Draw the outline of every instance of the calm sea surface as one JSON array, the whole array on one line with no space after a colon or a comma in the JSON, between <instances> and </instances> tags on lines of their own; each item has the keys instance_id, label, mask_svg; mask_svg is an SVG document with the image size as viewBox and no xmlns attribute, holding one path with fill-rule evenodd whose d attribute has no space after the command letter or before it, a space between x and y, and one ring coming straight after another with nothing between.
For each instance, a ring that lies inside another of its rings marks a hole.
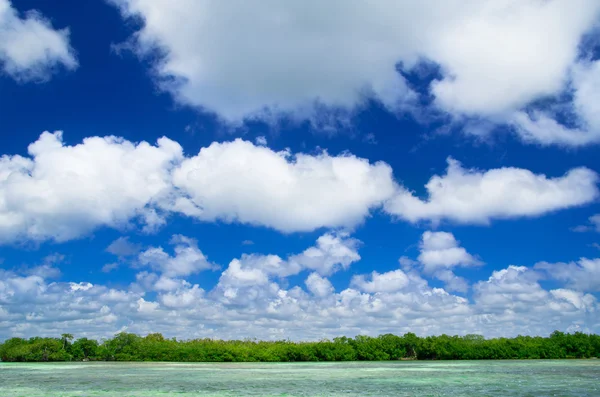
<instances>
[{"instance_id":1,"label":"calm sea surface","mask_svg":"<svg viewBox=\"0 0 600 397\"><path fill-rule=\"evenodd\" d=\"M554 396L600 396L600 360L570 360L566 361L491 361L362 363L274 364L218 364L120 363L28 364L0 363L0 397L48 396L56 397L79 396L181 396L420 396L529 396L533 397Z\"/></svg>"}]
</instances>

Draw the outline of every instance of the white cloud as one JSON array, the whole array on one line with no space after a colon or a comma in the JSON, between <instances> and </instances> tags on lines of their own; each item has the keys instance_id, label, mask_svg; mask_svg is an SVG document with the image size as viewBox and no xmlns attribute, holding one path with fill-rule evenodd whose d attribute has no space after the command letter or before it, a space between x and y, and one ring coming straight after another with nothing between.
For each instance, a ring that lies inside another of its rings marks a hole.
<instances>
[{"instance_id":1,"label":"white cloud","mask_svg":"<svg viewBox=\"0 0 600 397\"><path fill-rule=\"evenodd\" d=\"M261 339L317 339L342 335L416 332L420 335L480 333L490 337L523 334L546 335L555 330L577 329L586 332L598 332L597 312L599 304L593 295L567 288L543 289L539 282L541 275L530 268L513 266L493 272L488 279L476 283L472 299L454 295L441 288L434 288L414 269L355 275L349 287L336 289L328 278L311 271L304 281L307 291L298 286L288 286L290 280L278 274L281 259L274 255L262 255L250 262L244 257L232 260L215 289L208 291L183 279L164 279L169 288L156 288L157 281L164 277L151 273L140 273L129 288L115 289L89 282L51 282L41 276L23 276L0 270L0 339L11 336L58 335L67 329L78 337L105 337L123 329L138 333L162 332L169 337L188 338L208 337L223 338L257 337Z\"/></svg>"},{"instance_id":2,"label":"white cloud","mask_svg":"<svg viewBox=\"0 0 600 397\"><path fill-rule=\"evenodd\" d=\"M383 207L386 212L412 222L427 220L437 223L445 219L461 223L489 223L492 219L533 216L589 203L598 196L597 174L586 168L574 168L561 177L549 178L524 169L506 168L483 171L463 169L457 161L450 159L446 176L433 176L426 186L429 196L427 200L420 199L395 182L390 166L382 162L375 163L347 154L332 156L323 151L314 155L279 152L241 140L211 144L195 156L184 158L180 144L163 137L154 146L146 142L133 143L118 137L90 137L76 145L65 145L60 132L44 134L28 147L29 157L5 155L0 158L0 244L18 241L65 241L85 236L102 227L125 229L140 225L143 232L150 232L165 224L170 213L182 214L207 222L235 222L269 227L284 232L311 231L321 228L353 228L360 224L373 212ZM140 247L117 239L109 249L119 256L129 255Z\"/></svg>"},{"instance_id":3,"label":"white cloud","mask_svg":"<svg viewBox=\"0 0 600 397\"><path fill-rule=\"evenodd\" d=\"M371 164L366 160L350 155L330 156L325 152L314 155L301 154L293 155L288 151L278 152L239 139L232 142L214 143L200 151L198 155L187 159L173 172L173 183L182 195L174 203L171 209L207 221L223 220L266 226L285 232L313 230L322 227L352 227L362 222L369 214L371 209L380 206L385 199L389 198L395 189L391 168L383 162Z\"/></svg>"},{"instance_id":4,"label":"white cloud","mask_svg":"<svg viewBox=\"0 0 600 397\"><path fill-rule=\"evenodd\" d=\"M197 285L193 285L188 288L184 288L171 292L161 294L160 298L162 305L168 308L187 308L200 305L204 299L204 290Z\"/></svg>"},{"instance_id":5,"label":"white cloud","mask_svg":"<svg viewBox=\"0 0 600 397\"><path fill-rule=\"evenodd\" d=\"M352 278L351 285L354 285L362 291L370 293L381 292L394 292L402 289L409 284L409 278L401 269L396 270L381 274L375 271L372 272L369 280L363 275L357 275Z\"/></svg>"},{"instance_id":6,"label":"white cloud","mask_svg":"<svg viewBox=\"0 0 600 397\"><path fill-rule=\"evenodd\" d=\"M585 61L581 61L574 66L572 72L572 83L574 90L573 106L575 111L580 117L583 122L583 126L595 135L593 139L600 140L600 106L598 102L600 101L600 61L595 61L591 62Z\"/></svg>"},{"instance_id":7,"label":"white cloud","mask_svg":"<svg viewBox=\"0 0 600 397\"><path fill-rule=\"evenodd\" d=\"M177 143L166 138L159 139L156 147L143 142L137 144L115 137L89 137L77 146L64 145L61 132L42 134L38 140L29 146L30 158L18 156L4 156L0 158L0 243L22 239L64 241L82 236L101 226L124 228L136 217L143 225L153 227L166 222L156 211L173 210L208 221L223 220L263 225L287 232L313 230L320 227L355 226L395 190L390 166L383 163L370 164L365 160L350 155L333 157L325 153L314 155L279 153L240 140L208 146L197 155L183 161L182 150Z\"/></svg>"},{"instance_id":8,"label":"white cloud","mask_svg":"<svg viewBox=\"0 0 600 397\"><path fill-rule=\"evenodd\" d=\"M445 70L445 77L441 82L433 84L433 92L443 108L474 115L502 115L519 108L536 99L559 93L563 89L571 63L575 61L581 37L592 27L596 20L600 6L594 0L580 0L575 3L566 0L548 1L491 0L479 2L466 2L463 8L469 8L472 12L454 20L443 34L435 38L435 55L431 58L441 64ZM571 6L578 6L576 11Z\"/></svg>"},{"instance_id":9,"label":"white cloud","mask_svg":"<svg viewBox=\"0 0 600 397\"><path fill-rule=\"evenodd\" d=\"M583 291L600 291L600 259L593 259L581 258L580 261L567 263L553 263L541 262L535 265L535 268L545 271L549 277L566 283L571 288Z\"/></svg>"},{"instance_id":10,"label":"white cloud","mask_svg":"<svg viewBox=\"0 0 600 397\"><path fill-rule=\"evenodd\" d=\"M469 290L469 282L464 278L456 275L453 271L446 269L441 269L434 272L433 276L438 279L445 283L445 289L449 291L455 291L465 293Z\"/></svg>"},{"instance_id":11,"label":"white cloud","mask_svg":"<svg viewBox=\"0 0 600 397\"><path fill-rule=\"evenodd\" d=\"M425 275L434 277L444 282L446 289L450 291L467 292L469 285L467 280L454 274L452 269L456 267L466 267L479 266L484 263L466 251L459 243L452 233L425 231L422 236L419 245L419 254L416 261L405 256L401 257L399 261L401 266L407 271L414 268L419 267Z\"/></svg>"},{"instance_id":12,"label":"white cloud","mask_svg":"<svg viewBox=\"0 0 600 397\"><path fill-rule=\"evenodd\" d=\"M423 266L425 273L432 273L440 268L445 269L457 266L476 266L481 264L481 262L468 253L464 248L459 246L459 242L457 241L452 233L442 232L435 232L427 231L423 233L420 245L420 254L417 259Z\"/></svg>"},{"instance_id":13,"label":"white cloud","mask_svg":"<svg viewBox=\"0 0 600 397\"><path fill-rule=\"evenodd\" d=\"M117 137L88 137L80 144L72 146L63 144L61 132L50 133L44 132L39 139L27 147L30 158L17 156L0 156L0 243L21 240L41 241L49 239L61 242L83 236L102 226L125 228L133 218L139 218L143 224L147 208L152 202L171 189L169 169L182 155L182 149L177 143L165 138L159 139L156 147L144 142L135 144Z\"/></svg>"},{"instance_id":14,"label":"white cloud","mask_svg":"<svg viewBox=\"0 0 600 397\"><path fill-rule=\"evenodd\" d=\"M61 272L58 268L54 267L50 264L46 264L38 266L26 270L26 274L33 275L41 277L45 279L55 279L60 277Z\"/></svg>"},{"instance_id":15,"label":"white cloud","mask_svg":"<svg viewBox=\"0 0 600 397\"><path fill-rule=\"evenodd\" d=\"M223 286L229 287L256 286L261 286L267 284L269 281L269 276L268 271L259 267L249 266L246 264L249 262L258 262L256 259L262 260L258 263L268 269L272 267L274 261L278 266L281 260L278 256L267 256L258 258L251 256L245 256L240 259L235 259L230 262L227 269L222 274L219 283Z\"/></svg>"},{"instance_id":16,"label":"white cloud","mask_svg":"<svg viewBox=\"0 0 600 397\"><path fill-rule=\"evenodd\" d=\"M434 175L425 186L429 196L424 200L405 190L399 190L395 197L388 201L385 206L387 212L412 222L427 220L437 223L445 219L460 223L488 224L493 219L539 216L546 213L589 203L598 197L598 175L592 170L585 168L574 168L561 177L550 178L542 174L535 174L528 170L508 167L484 171L463 168L458 161L449 158L446 174L441 176Z\"/></svg>"},{"instance_id":17,"label":"white cloud","mask_svg":"<svg viewBox=\"0 0 600 397\"><path fill-rule=\"evenodd\" d=\"M166 138L159 139L156 147L144 142L135 144L117 137L91 137L74 146L64 145L60 131L53 134L45 132L28 149L31 157L0 156L0 242L27 240L41 241L51 239L59 242L81 237L103 226L125 229L136 219L145 229L152 229L165 223L165 211L173 211L208 221L240 222L271 227L285 232L313 230L322 227L352 227L360 223L396 190L391 169L386 163L371 164L366 160L349 155L331 156L324 152L313 156L304 154L293 156L288 152L277 152L239 140L226 143L216 143L201 150L199 154L184 160L181 145ZM116 242L109 249L123 251L124 242Z\"/></svg>"},{"instance_id":18,"label":"white cloud","mask_svg":"<svg viewBox=\"0 0 600 397\"><path fill-rule=\"evenodd\" d=\"M135 34L130 45L139 54L155 54L152 50L159 49L165 57L155 62L153 72L159 85L181 102L213 111L230 122L256 116L271 119L280 112L303 118L320 118L319 105L350 111L363 104L366 96L375 96L389 109L401 110L414 105L415 93L407 88L405 80L396 70L410 71L422 61L440 66L441 78L428 86L437 106L459 118L463 116L487 117L493 122L510 120L511 114L538 99L560 94L568 84L570 68L576 63L582 37L591 30L597 20L600 4L594 0L519 0L379 1L376 7L359 0L303 1L237 1L231 2L184 0L174 3L167 0L110 0L117 5L125 18L142 18L143 24ZM577 140L568 134L555 142Z\"/></svg>"},{"instance_id":19,"label":"white cloud","mask_svg":"<svg viewBox=\"0 0 600 397\"><path fill-rule=\"evenodd\" d=\"M152 302L146 301L142 298L139 298L137 302L137 311L144 314L149 314L153 313L159 308L160 304L157 302Z\"/></svg>"},{"instance_id":20,"label":"white cloud","mask_svg":"<svg viewBox=\"0 0 600 397\"><path fill-rule=\"evenodd\" d=\"M77 331L80 336L97 336L107 333L106 329L111 329L117 321L124 322L115 313L121 316L129 312L129 305L141 297L134 293L110 289L104 286L94 285L86 282L50 283L43 278L38 276L23 277L10 273L3 273L0 283L0 304L9 314L9 322L0 323L0 333L33 334L37 333L54 334L61 334L60 329L65 326Z\"/></svg>"},{"instance_id":21,"label":"white cloud","mask_svg":"<svg viewBox=\"0 0 600 397\"><path fill-rule=\"evenodd\" d=\"M556 289L550 291L550 294L564 306L564 301L572 305L577 309L582 310L580 309L588 310L592 311L596 303L596 299L593 295L589 294L584 294L580 292L575 291L566 289Z\"/></svg>"},{"instance_id":22,"label":"white cloud","mask_svg":"<svg viewBox=\"0 0 600 397\"><path fill-rule=\"evenodd\" d=\"M583 225L579 225L573 228L572 230L576 232L584 232L593 231L600 232L600 214L596 214L591 216L588 218L588 224Z\"/></svg>"},{"instance_id":23,"label":"white cloud","mask_svg":"<svg viewBox=\"0 0 600 397\"><path fill-rule=\"evenodd\" d=\"M318 237L316 246L309 248L302 253L298 255L291 256L288 260L292 267L313 270L321 275L329 275L342 269L346 270L353 263L360 260L361 258L357 251L359 241L350 237L344 233L333 234L328 233Z\"/></svg>"},{"instance_id":24,"label":"white cloud","mask_svg":"<svg viewBox=\"0 0 600 397\"><path fill-rule=\"evenodd\" d=\"M534 111L529 114L524 112L518 112L513 117L512 122L516 132L525 142L547 145L559 144L559 145L576 147L598 142L600 134L596 134L584 129L578 128L570 128L556 121L553 115L540 111Z\"/></svg>"},{"instance_id":25,"label":"white cloud","mask_svg":"<svg viewBox=\"0 0 600 397\"><path fill-rule=\"evenodd\" d=\"M343 1L335 0L325 5L321 2L294 2L258 1L227 3L212 1L183 1L174 5L166 1L115 0L125 17L141 16L146 24L135 36L135 50L145 53L157 47L165 53L165 60L155 64L155 73L161 87L173 93L177 100L214 111L224 118L233 121L259 114L264 115L273 112L298 112L310 117L316 100L327 106L351 108L363 100L364 91L371 90L387 104L394 106L408 94L404 81L394 68L401 53L409 53L397 41L403 32L393 32L399 25L402 31L410 32L409 28L395 18L389 11L389 1L381 7L368 7L358 3L350 5ZM175 27L182 24L187 27L184 31ZM348 40L350 33L356 40Z\"/></svg>"},{"instance_id":26,"label":"white cloud","mask_svg":"<svg viewBox=\"0 0 600 397\"><path fill-rule=\"evenodd\" d=\"M598 307L597 299L592 295L566 289L544 290L538 282L540 275L534 271L524 266L509 266L508 268L493 272L492 276L486 281L481 281L474 286L475 293L474 297L475 305L485 321L491 324L496 321L496 326L500 326L515 327L522 329L528 334L540 334L540 329L557 328L557 324L585 325L587 332L593 332L589 327L597 327L595 318Z\"/></svg>"},{"instance_id":27,"label":"white cloud","mask_svg":"<svg viewBox=\"0 0 600 397\"><path fill-rule=\"evenodd\" d=\"M574 114L575 126L567 126L556 121L556 115L549 112L535 111L529 113L523 112L516 113L513 119L513 124L517 133L526 141L538 143L545 145L557 144L576 147L600 142L600 108L598 104L600 100L600 61L590 62L583 60L573 65L571 72L571 79L570 83L573 99L564 106Z\"/></svg>"},{"instance_id":28,"label":"white cloud","mask_svg":"<svg viewBox=\"0 0 600 397\"><path fill-rule=\"evenodd\" d=\"M321 298L334 295L335 290L329 279L322 277L316 273L311 273L305 281L305 283L309 291L314 295Z\"/></svg>"},{"instance_id":29,"label":"white cloud","mask_svg":"<svg viewBox=\"0 0 600 397\"><path fill-rule=\"evenodd\" d=\"M2 39L0 43L0 70L19 81L40 80L47 80L58 65L71 70L77 68L78 63L73 50L69 43L69 29L55 30L49 20L36 11L29 11L22 18L9 0L0 0L0 35Z\"/></svg>"},{"instance_id":30,"label":"white cloud","mask_svg":"<svg viewBox=\"0 0 600 397\"><path fill-rule=\"evenodd\" d=\"M60 277L61 273L60 269L55 266L65 260L65 256L58 253L48 255L43 258L41 265L30 267L21 267L15 270L19 273L29 275L38 276L44 279L56 279Z\"/></svg>"},{"instance_id":31,"label":"white cloud","mask_svg":"<svg viewBox=\"0 0 600 397\"><path fill-rule=\"evenodd\" d=\"M92 284L88 282L80 282L78 283L72 282L69 283L70 287L70 291L85 291L89 290L93 288L93 284Z\"/></svg>"},{"instance_id":32,"label":"white cloud","mask_svg":"<svg viewBox=\"0 0 600 397\"><path fill-rule=\"evenodd\" d=\"M540 275L523 266L514 266L512 265L505 269L494 271L487 281L481 281L474 286L477 302L489 311L503 310L522 311L528 311L532 305L539 304L544 304L548 294L538 283Z\"/></svg>"},{"instance_id":33,"label":"white cloud","mask_svg":"<svg viewBox=\"0 0 600 397\"><path fill-rule=\"evenodd\" d=\"M289 255L286 261L276 255L244 255L240 258L232 260L222 275L217 285L211 293L210 297L231 310L246 310L249 314L263 312L266 316L288 320L297 315L302 315L303 307L311 301L306 292L297 286L287 290L283 289L280 284L287 283L286 278L307 271L311 272L304 283L315 299L332 301L334 288L324 276L348 267L351 263L361 259L356 251L357 241L343 234L339 235L325 234L317 239L316 245L305 250L299 254Z\"/></svg>"},{"instance_id":34,"label":"white cloud","mask_svg":"<svg viewBox=\"0 0 600 397\"><path fill-rule=\"evenodd\" d=\"M222 275L218 285L224 288L264 285L269 283L272 278L285 278L307 270L314 272L313 281L317 282L316 276L326 276L343 269L347 269L353 263L361 259L357 251L359 242L342 233L337 235L328 233L317 238L316 245L298 254L291 255L285 260L276 255L260 255L254 254L250 255L244 254L241 258L232 260Z\"/></svg>"},{"instance_id":35,"label":"white cloud","mask_svg":"<svg viewBox=\"0 0 600 397\"><path fill-rule=\"evenodd\" d=\"M176 277L187 276L201 272L205 270L213 270L217 267L208 260L198 247L196 240L191 238L180 235L174 235L169 243L174 246L174 255L172 256L165 252L162 247L152 247L140 253L138 259L140 265L149 267L167 277Z\"/></svg>"}]
</instances>

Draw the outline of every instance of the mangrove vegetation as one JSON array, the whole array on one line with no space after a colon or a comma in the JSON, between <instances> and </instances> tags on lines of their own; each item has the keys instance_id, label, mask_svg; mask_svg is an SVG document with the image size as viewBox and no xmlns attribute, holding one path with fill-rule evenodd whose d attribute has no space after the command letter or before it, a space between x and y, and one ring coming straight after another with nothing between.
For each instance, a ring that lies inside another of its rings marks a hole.
<instances>
[{"instance_id":1,"label":"mangrove vegetation","mask_svg":"<svg viewBox=\"0 0 600 397\"><path fill-rule=\"evenodd\" d=\"M450 336L446 335L421 337L409 332L401 336L387 334L376 337L358 336L354 338L342 337L314 342L295 342L287 340L273 341L200 339L186 340L168 339L157 333L141 336L123 332L100 342L94 339L82 338L75 340L72 334L64 334L59 337L12 338L0 343L0 359L5 362L91 361L160 361L183 362L295 362L318 361L376 361L409 359L430 360L529 359L600 358L600 335L588 334L578 332L571 334L555 331L548 337L519 336L512 338L502 338L486 339L480 335Z\"/></svg>"}]
</instances>

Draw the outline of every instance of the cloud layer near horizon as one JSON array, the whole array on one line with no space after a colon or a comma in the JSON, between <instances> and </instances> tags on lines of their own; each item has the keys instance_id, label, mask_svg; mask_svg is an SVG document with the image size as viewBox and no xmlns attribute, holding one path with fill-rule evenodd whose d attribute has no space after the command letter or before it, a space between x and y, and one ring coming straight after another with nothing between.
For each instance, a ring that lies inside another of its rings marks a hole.
<instances>
[{"instance_id":1,"label":"cloud layer near horizon","mask_svg":"<svg viewBox=\"0 0 600 397\"><path fill-rule=\"evenodd\" d=\"M172 214L180 214L204 221L236 222L269 227L283 232L310 231L322 228L353 228L362 223L373 211L380 210L410 222L428 221L437 224L443 221L463 223L486 224L495 219L540 216L546 213L590 203L598 197L598 174L586 168L576 168L557 178L537 175L525 169L503 168L484 171L464 169L456 160L450 160L446 176L433 176L426 186L429 196L424 201L396 182L390 166L382 162L373 163L349 154L333 156L324 151L316 154L279 152L238 139L230 142L213 143L194 156L185 156L179 143L164 137L154 145L144 142L134 143L114 136L85 138L82 143L72 146L63 144L61 132L45 133L28 147L29 157L4 155L0 159L0 243L53 240L58 242L80 238L103 226L123 230L139 225L144 232L150 233L161 227Z\"/></svg>"},{"instance_id":2,"label":"cloud layer near horizon","mask_svg":"<svg viewBox=\"0 0 600 397\"><path fill-rule=\"evenodd\" d=\"M598 301L589 291L598 290L598 266L582 263L581 275L593 273L597 284L581 283L578 275L569 278L569 287L545 289L539 283L543 273L521 266L510 266L492 273L490 277L473 283L473 298L453 294L442 288L433 288L416 268L391 270L387 272L355 275L349 286L337 291L327 277L333 273L346 270L360 259L356 241L344 235L325 234L311 247L298 254L291 254L285 259L275 255L246 255L231 261L223 270L219 281L213 289L207 290L185 280L190 274L217 269L208 263L195 241L183 236L173 236L173 254L166 253L162 247L151 247L126 263L138 271L135 281L125 288L113 288L80 280L70 282L54 281L58 275L51 261L43 266L12 271L0 270L0 338L11 336L58 335L66 330L78 336L101 338L123 330L144 334L158 332L181 338L212 337L216 338L309 339L346 335L414 332L420 335L480 333L490 337L523 334L546 335L556 329L573 331L598 332L597 315ZM456 263L456 255L445 248L455 237L446 233L435 237L425 236L425 249L441 248L434 263ZM287 286L287 276L301 275L305 285ZM556 279L564 280L561 272Z\"/></svg>"}]
</instances>

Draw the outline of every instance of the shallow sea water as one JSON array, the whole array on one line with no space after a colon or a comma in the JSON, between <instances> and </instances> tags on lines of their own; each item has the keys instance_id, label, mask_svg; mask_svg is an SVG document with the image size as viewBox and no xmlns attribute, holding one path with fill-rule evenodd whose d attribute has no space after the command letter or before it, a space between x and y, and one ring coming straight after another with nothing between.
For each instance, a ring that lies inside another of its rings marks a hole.
<instances>
[{"instance_id":1,"label":"shallow sea water","mask_svg":"<svg viewBox=\"0 0 600 397\"><path fill-rule=\"evenodd\" d=\"M600 360L558 360L554 361L520 361L382 362L263 364L249 364L125 363L88 363L34 364L0 363L0 397L24 397L121 396L125 397L186 396L396 396L527 396L536 397L555 396L600 397Z\"/></svg>"}]
</instances>

